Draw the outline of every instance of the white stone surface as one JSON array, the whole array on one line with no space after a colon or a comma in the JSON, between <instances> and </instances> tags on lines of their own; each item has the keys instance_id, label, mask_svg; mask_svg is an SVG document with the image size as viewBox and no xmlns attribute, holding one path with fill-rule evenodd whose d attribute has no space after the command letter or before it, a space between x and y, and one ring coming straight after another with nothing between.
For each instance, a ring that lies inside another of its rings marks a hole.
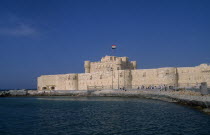
<instances>
[{"instance_id":1,"label":"white stone surface","mask_svg":"<svg viewBox=\"0 0 210 135\"><path fill-rule=\"evenodd\" d=\"M201 82L207 82L208 87L210 87L210 66L206 64L202 64L198 66L194 67L169 67L153 69L136 69L137 65L136 61L129 61L128 57L105 56L99 62L95 62L85 61L84 63L85 73L75 74L70 74L48 75L43 75L38 78L38 90L86 90L92 88L111 89L119 89L124 87L127 89L136 89L143 86L146 87L151 86L162 87L160 86L189 87L199 87Z\"/></svg>"}]
</instances>

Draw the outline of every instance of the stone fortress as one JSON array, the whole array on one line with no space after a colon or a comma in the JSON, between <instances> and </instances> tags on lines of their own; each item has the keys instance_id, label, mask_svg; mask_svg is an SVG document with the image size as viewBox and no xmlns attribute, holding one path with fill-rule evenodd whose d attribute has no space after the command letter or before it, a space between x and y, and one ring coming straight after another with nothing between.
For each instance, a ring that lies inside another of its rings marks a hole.
<instances>
[{"instance_id":1,"label":"stone fortress","mask_svg":"<svg viewBox=\"0 0 210 135\"><path fill-rule=\"evenodd\" d=\"M105 56L99 62L95 62L85 61L84 63L85 73L64 74L52 75L43 75L38 78L38 90L80 90L103 89L138 89L144 87L144 88L149 87L162 87L160 86L169 87L199 87L201 82L207 82L208 87L210 87L210 65L206 64L202 64L198 66L194 67L168 67L153 69L137 69L137 61L129 61L128 57Z\"/></svg>"}]
</instances>

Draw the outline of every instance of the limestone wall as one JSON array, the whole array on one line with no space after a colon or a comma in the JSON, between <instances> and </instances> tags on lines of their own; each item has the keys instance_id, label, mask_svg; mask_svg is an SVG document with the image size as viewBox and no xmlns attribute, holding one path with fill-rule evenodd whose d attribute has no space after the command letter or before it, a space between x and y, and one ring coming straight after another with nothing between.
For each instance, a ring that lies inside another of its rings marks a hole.
<instances>
[{"instance_id":1,"label":"limestone wall","mask_svg":"<svg viewBox=\"0 0 210 135\"><path fill-rule=\"evenodd\" d=\"M65 80L66 86L65 90L78 90L78 74L68 74L67 77L66 82Z\"/></svg>"},{"instance_id":2,"label":"limestone wall","mask_svg":"<svg viewBox=\"0 0 210 135\"><path fill-rule=\"evenodd\" d=\"M207 82L208 86L210 86L210 66L209 66L206 64L201 64L201 65L194 67L183 67L177 68L178 74L178 85L181 87L187 87L198 85L202 82Z\"/></svg>"},{"instance_id":3,"label":"limestone wall","mask_svg":"<svg viewBox=\"0 0 210 135\"><path fill-rule=\"evenodd\" d=\"M67 90L65 89L69 87L69 84L67 82L68 78L68 74L64 74L62 75L55 75L56 81L55 86L55 90Z\"/></svg>"},{"instance_id":4,"label":"limestone wall","mask_svg":"<svg viewBox=\"0 0 210 135\"><path fill-rule=\"evenodd\" d=\"M84 62L85 72L86 73L91 73L104 71L105 73L105 71L118 70L135 69L137 68L137 64L136 61L129 61L128 57L120 57L110 56L106 56L102 58L101 61L97 62L93 62L87 61Z\"/></svg>"},{"instance_id":5,"label":"limestone wall","mask_svg":"<svg viewBox=\"0 0 210 135\"><path fill-rule=\"evenodd\" d=\"M132 85L134 86L138 86L145 85L143 86L156 85L164 85L164 84L169 86L169 85L173 86L177 86L178 81L177 79L177 75L176 68L160 68L156 69L146 69L136 70L132 70Z\"/></svg>"},{"instance_id":6,"label":"limestone wall","mask_svg":"<svg viewBox=\"0 0 210 135\"><path fill-rule=\"evenodd\" d=\"M109 88L110 90L112 83L112 73L114 72L97 72L93 73L90 73L78 74L78 89L81 90L87 90L89 86L102 86L106 88Z\"/></svg>"},{"instance_id":7,"label":"limestone wall","mask_svg":"<svg viewBox=\"0 0 210 135\"><path fill-rule=\"evenodd\" d=\"M44 89L49 90L78 90L78 74L61 74L59 75L45 75L38 77L38 90L46 90Z\"/></svg>"},{"instance_id":8,"label":"limestone wall","mask_svg":"<svg viewBox=\"0 0 210 135\"><path fill-rule=\"evenodd\" d=\"M117 89L125 87L131 87L132 83L132 78L131 71L129 70L114 70L116 71L104 72L99 72L91 73L79 74L78 77L78 89L81 90L87 90L89 86L90 87L99 86L104 88L105 89Z\"/></svg>"},{"instance_id":9,"label":"limestone wall","mask_svg":"<svg viewBox=\"0 0 210 135\"><path fill-rule=\"evenodd\" d=\"M48 90L52 89L53 85L54 87L56 83L56 76L54 75L43 75L39 77L38 78L38 82L37 80L38 84L38 88L36 89L41 90L46 90L44 89Z\"/></svg>"},{"instance_id":10,"label":"limestone wall","mask_svg":"<svg viewBox=\"0 0 210 135\"><path fill-rule=\"evenodd\" d=\"M137 63L134 61L129 61L127 57L104 56L99 62L95 62L85 61L84 67L85 69L85 73L75 74L69 74L49 75L45 75L38 77L38 90L86 90L90 88L96 87L100 87L104 89L117 89L124 88L128 89L133 88L137 88L143 85L147 87L151 85L156 86L164 85L168 86L189 87L198 85L202 82L207 82L208 87L210 87L210 66L206 64L202 64L198 66L194 67L177 67L179 68L174 67L151 69L140 69L136 70Z\"/></svg>"}]
</instances>

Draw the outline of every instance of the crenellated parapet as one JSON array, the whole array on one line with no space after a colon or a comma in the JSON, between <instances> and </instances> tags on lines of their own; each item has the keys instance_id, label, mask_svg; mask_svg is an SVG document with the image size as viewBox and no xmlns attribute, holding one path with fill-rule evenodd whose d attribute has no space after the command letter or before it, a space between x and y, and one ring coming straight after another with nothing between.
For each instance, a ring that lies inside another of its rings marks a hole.
<instances>
[{"instance_id":1,"label":"crenellated parapet","mask_svg":"<svg viewBox=\"0 0 210 135\"><path fill-rule=\"evenodd\" d=\"M194 67L170 67L151 69L137 69L137 61L129 61L129 57L104 56L101 61L95 62L85 61L84 64L85 73L75 74L70 74L48 75L43 75L38 78L38 90L85 90L94 88L109 89L122 89L124 88L129 89L134 88L138 88L142 86L148 87L152 86L153 87L159 86L190 87L198 86L202 82L207 82L208 87L210 87L210 65L206 64L202 64L198 66Z\"/></svg>"},{"instance_id":2,"label":"crenellated parapet","mask_svg":"<svg viewBox=\"0 0 210 135\"><path fill-rule=\"evenodd\" d=\"M102 58L101 61L97 62L95 62L85 61L84 65L85 69L85 73L91 73L104 71L105 73L105 71L118 70L132 70L137 68L137 64L136 61L129 61L128 57L122 57L110 56L106 56Z\"/></svg>"}]
</instances>

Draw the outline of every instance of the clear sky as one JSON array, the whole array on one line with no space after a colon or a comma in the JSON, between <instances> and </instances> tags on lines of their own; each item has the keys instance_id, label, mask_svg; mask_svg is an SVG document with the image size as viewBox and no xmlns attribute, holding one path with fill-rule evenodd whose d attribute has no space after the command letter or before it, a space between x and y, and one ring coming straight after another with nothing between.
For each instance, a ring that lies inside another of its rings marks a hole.
<instances>
[{"instance_id":1,"label":"clear sky","mask_svg":"<svg viewBox=\"0 0 210 135\"><path fill-rule=\"evenodd\" d=\"M84 72L83 65L83 60L99 61L101 57L106 55L127 56L132 60L136 60L139 68L177 67L182 66L195 66L204 63L210 63L210 0L0 0L0 88L36 88L36 78L41 75L51 74L80 73ZM112 55L111 47L112 43L117 45L117 50Z\"/></svg>"}]
</instances>

